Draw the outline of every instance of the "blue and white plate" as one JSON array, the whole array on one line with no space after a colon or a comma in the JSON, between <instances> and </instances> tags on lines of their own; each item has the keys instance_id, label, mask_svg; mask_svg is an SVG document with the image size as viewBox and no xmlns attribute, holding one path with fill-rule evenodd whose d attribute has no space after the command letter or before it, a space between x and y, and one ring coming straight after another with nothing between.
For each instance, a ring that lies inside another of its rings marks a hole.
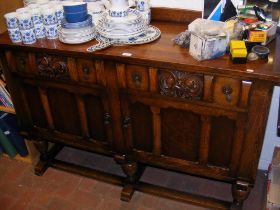
<instances>
[{"instance_id":1,"label":"blue and white plate","mask_svg":"<svg viewBox=\"0 0 280 210\"><path fill-rule=\"evenodd\" d=\"M101 36L103 35L97 34L96 39L98 42L99 43L92 46L87 49L88 52L93 52L95 51L104 49L109 47L113 45L115 46L130 45L135 45L148 43L152 42L156 40L160 37L161 33L161 31L156 27L150 25L146 31L146 32L138 36L133 37L126 39L112 39Z\"/></svg>"},{"instance_id":2,"label":"blue and white plate","mask_svg":"<svg viewBox=\"0 0 280 210\"><path fill-rule=\"evenodd\" d=\"M98 33L104 37L112 39L122 39L126 40L130 38L136 37L142 34L145 34L146 30L147 30L148 26L140 13L136 10L132 9L128 9L128 15L124 17L112 17L106 12L103 13L101 18L98 22L96 26L96 29Z\"/></svg>"}]
</instances>

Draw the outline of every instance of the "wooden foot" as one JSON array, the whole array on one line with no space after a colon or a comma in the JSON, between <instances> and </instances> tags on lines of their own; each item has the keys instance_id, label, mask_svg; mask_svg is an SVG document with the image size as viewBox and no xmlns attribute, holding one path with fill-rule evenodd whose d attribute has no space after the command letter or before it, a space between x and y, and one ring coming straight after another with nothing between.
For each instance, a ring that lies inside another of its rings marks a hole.
<instances>
[{"instance_id":1,"label":"wooden foot","mask_svg":"<svg viewBox=\"0 0 280 210\"><path fill-rule=\"evenodd\" d=\"M243 203L248 197L251 189L248 182L238 181L234 184L233 184L232 188L233 202L230 209L233 210L241 210L243 205Z\"/></svg>"},{"instance_id":2,"label":"wooden foot","mask_svg":"<svg viewBox=\"0 0 280 210\"><path fill-rule=\"evenodd\" d=\"M35 141L34 144L37 149L41 154L40 156L40 160L35 167L34 173L39 176L42 176L47 169L51 166L51 162L57 154L63 147L62 145L56 144L48 151L48 142L46 141Z\"/></svg>"},{"instance_id":3,"label":"wooden foot","mask_svg":"<svg viewBox=\"0 0 280 210\"><path fill-rule=\"evenodd\" d=\"M122 201L126 201L126 202L130 201L133 195L135 190L132 184L128 184L124 186L121 193L121 199Z\"/></svg>"},{"instance_id":4,"label":"wooden foot","mask_svg":"<svg viewBox=\"0 0 280 210\"><path fill-rule=\"evenodd\" d=\"M40 176L42 176L47 169L48 169L49 165L47 161L42 161L42 160L38 162L35 167L34 171L35 175Z\"/></svg>"},{"instance_id":5,"label":"wooden foot","mask_svg":"<svg viewBox=\"0 0 280 210\"><path fill-rule=\"evenodd\" d=\"M127 177L126 178L124 185L124 187L121 193L121 200L126 201L130 201L135 190L134 187L136 183L137 183L143 172L144 171L144 167L141 166L139 167L138 163L134 161L128 160L124 155L122 156L115 156L115 159L117 163L121 164L123 172L124 172Z\"/></svg>"}]
</instances>

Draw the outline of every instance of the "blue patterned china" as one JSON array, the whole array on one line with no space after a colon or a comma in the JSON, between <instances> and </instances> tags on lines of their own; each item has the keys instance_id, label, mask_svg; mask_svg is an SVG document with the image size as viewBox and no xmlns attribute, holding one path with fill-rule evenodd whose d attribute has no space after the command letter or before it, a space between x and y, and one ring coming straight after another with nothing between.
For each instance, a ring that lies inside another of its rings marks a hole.
<instances>
[{"instance_id":1,"label":"blue patterned china","mask_svg":"<svg viewBox=\"0 0 280 210\"><path fill-rule=\"evenodd\" d=\"M8 27L8 33L10 38L13 43L17 43L22 42L21 36L19 28L15 28L9 29Z\"/></svg>"},{"instance_id":2,"label":"blue patterned china","mask_svg":"<svg viewBox=\"0 0 280 210\"><path fill-rule=\"evenodd\" d=\"M64 17L61 21L61 27L64 28L72 29L77 28L81 28L85 27L92 26L92 17L91 15L87 15L86 19L84 21L75 23L71 23L67 22L67 21Z\"/></svg>"},{"instance_id":3,"label":"blue patterned china","mask_svg":"<svg viewBox=\"0 0 280 210\"><path fill-rule=\"evenodd\" d=\"M160 37L161 33L161 32L158 28L153 26L149 26L145 33L141 34L138 36L132 37L125 39L113 39L104 37L98 33L96 36L96 39L98 42L99 43L92 46L87 49L88 52L93 52L95 51L104 49L109 47L113 45L116 46L131 45L135 45L148 43L156 40Z\"/></svg>"},{"instance_id":4,"label":"blue patterned china","mask_svg":"<svg viewBox=\"0 0 280 210\"><path fill-rule=\"evenodd\" d=\"M138 10L142 12L143 12L150 9L149 0L135 0L136 8Z\"/></svg>"},{"instance_id":5,"label":"blue patterned china","mask_svg":"<svg viewBox=\"0 0 280 210\"><path fill-rule=\"evenodd\" d=\"M17 13L15 12L10 12L12 13L8 13L4 15L4 16L6 20L7 29L8 28L12 29L14 28L18 28L18 24Z\"/></svg>"},{"instance_id":6,"label":"blue patterned china","mask_svg":"<svg viewBox=\"0 0 280 210\"><path fill-rule=\"evenodd\" d=\"M32 44L36 42L36 37L34 28L31 29L21 30L20 31L22 39L22 42L25 44Z\"/></svg>"},{"instance_id":7,"label":"blue patterned china","mask_svg":"<svg viewBox=\"0 0 280 210\"><path fill-rule=\"evenodd\" d=\"M54 25L45 25L46 34L46 38L49 39L54 39L58 38L58 29L57 24L52 24Z\"/></svg>"},{"instance_id":8,"label":"blue patterned china","mask_svg":"<svg viewBox=\"0 0 280 210\"><path fill-rule=\"evenodd\" d=\"M108 14L108 12L104 12L101 17L96 26L96 29L99 34L104 37L114 39L122 39L126 40L128 38L132 38L138 36L142 34L147 30L148 26L145 21L141 14L138 10L132 9L128 9L128 15L125 17L120 18L118 17L113 17Z\"/></svg>"},{"instance_id":9,"label":"blue patterned china","mask_svg":"<svg viewBox=\"0 0 280 210\"><path fill-rule=\"evenodd\" d=\"M32 17L31 13L19 13L17 16L19 28L21 30L25 30L29 29L34 28L34 23L33 25Z\"/></svg>"},{"instance_id":10,"label":"blue patterned china","mask_svg":"<svg viewBox=\"0 0 280 210\"><path fill-rule=\"evenodd\" d=\"M110 8L108 12L109 16L114 17L124 17L128 16L128 8Z\"/></svg>"},{"instance_id":11,"label":"blue patterned china","mask_svg":"<svg viewBox=\"0 0 280 210\"><path fill-rule=\"evenodd\" d=\"M77 13L87 11L87 3L85 2L68 2L64 4L63 5L63 9L65 13Z\"/></svg>"},{"instance_id":12,"label":"blue patterned china","mask_svg":"<svg viewBox=\"0 0 280 210\"><path fill-rule=\"evenodd\" d=\"M46 9L42 11L43 24L46 25L52 25L57 24L57 19L54 8L46 8Z\"/></svg>"},{"instance_id":13,"label":"blue patterned china","mask_svg":"<svg viewBox=\"0 0 280 210\"><path fill-rule=\"evenodd\" d=\"M37 39L40 38L44 38L46 36L46 32L45 27L43 24L38 24L34 26L35 30L36 37Z\"/></svg>"},{"instance_id":14,"label":"blue patterned china","mask_svg":"<svg viewBox=\"0 0 280 210\"><path fill-rule=\"evenodd\" d=\"M71 23L75 23L85 21L87 17L88 14L87 11L78 12L74 13L69 13L64 11L64 16L67 21L67 22Z\"/></svg>"}]
</instances>

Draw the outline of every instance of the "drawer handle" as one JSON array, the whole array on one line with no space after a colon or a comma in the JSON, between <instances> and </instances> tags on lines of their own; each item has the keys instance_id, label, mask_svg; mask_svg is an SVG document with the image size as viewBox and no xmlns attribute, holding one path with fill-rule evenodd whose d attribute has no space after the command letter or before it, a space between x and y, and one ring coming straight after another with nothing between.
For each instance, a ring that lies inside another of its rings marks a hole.
<instances>
[{"instance_id":1,"label":"drawer handle","mask_svg":"<svg viewBox=\"0 0 280 210\"><path fill-rule=\"evenodd\" d=\"M110 124L110 123L112 119L111 115L109 113L105 113L104 116L104 124L106 125Z\"/></svg>"},{"instance_id":2,"label":"drawer handle","mask_svg":"<svg viewBox=\"0 0 280 210\"><path fill-rule=\"evenodd\" d=\"M86 77L89 73L89 68L86 66L85 65L82 69L82 70L85 76L86 74Z\"/></svg>"},{"instance_id":3,"label":"drawer handle","mask_svg":"<svg viewBox=\"0 0 280 210\"><path fill-rule=\"evenodd\" d=\"M24 58L20 58L19 62L21 66L23 66L24 67L26 63L25 59Z\"/></svg>"},{"instance_id":4,"label":"drawer handle","mask_svg":"<svg viewBox=\"0 0 280 210\"><path fill-rule=\"evenodd\" d=\"M233 91L232 87L229 85L224 85L222 88L223 95L224 93L226 96L226 100L229 102L233 101L232 100L232 95L231 95Z\"/></svg>"},{"instance_id":5,"label":"drawer handle","mask_svg":"<svg viewBox=\"0 0 280 210\"><path fill-rule=\"evenodd\" d=\"M139 73L134 73L132 76L133 82L134 80L135 85L137 88L140 87L141 81L141 75L137 74Z\"/></svg>"},{"instance_id":6,"label":"drawer handle","mask_svg":"<svg viewBox=\"0 0 280 210\"><path fill-rule=\"evenodd\" d=\"M123 128L128 128L131 124L131 118L127 116L127 118L126 116L123 120Z\"/></svg>"}]
</instances>

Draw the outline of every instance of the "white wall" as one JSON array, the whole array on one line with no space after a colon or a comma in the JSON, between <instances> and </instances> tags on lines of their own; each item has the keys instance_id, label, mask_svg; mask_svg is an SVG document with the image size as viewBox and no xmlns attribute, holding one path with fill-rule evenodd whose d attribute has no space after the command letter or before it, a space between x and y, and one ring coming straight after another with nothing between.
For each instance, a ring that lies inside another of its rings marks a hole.
<instances>
[{"instance_id":1,"label":"white wall","mask_svg":"<svg viewBox=\"0 0 280 210\"><path fill-rule=\"evenodd\" d=\"M178 8L194 10L201 11L203 10L203 5L204 1L202 0L150 0L150 3L152 7L163 7Z\"/></svg>"},{"instance_id":2,"label":"white wall","mask_svg":"<svg viewBox=\"0 0 280 210\"><path fill-rule=\"evenodd\" d=\"M275 145L276 146L280 146L280 137L277 137L276 129L277 127L278 113L279 103L280 87L275 87L274 90L269 113L268 121L265 134L263 146L261 155L258 168L266 171L271 161Z\"/></svg>"}]
</instances>

